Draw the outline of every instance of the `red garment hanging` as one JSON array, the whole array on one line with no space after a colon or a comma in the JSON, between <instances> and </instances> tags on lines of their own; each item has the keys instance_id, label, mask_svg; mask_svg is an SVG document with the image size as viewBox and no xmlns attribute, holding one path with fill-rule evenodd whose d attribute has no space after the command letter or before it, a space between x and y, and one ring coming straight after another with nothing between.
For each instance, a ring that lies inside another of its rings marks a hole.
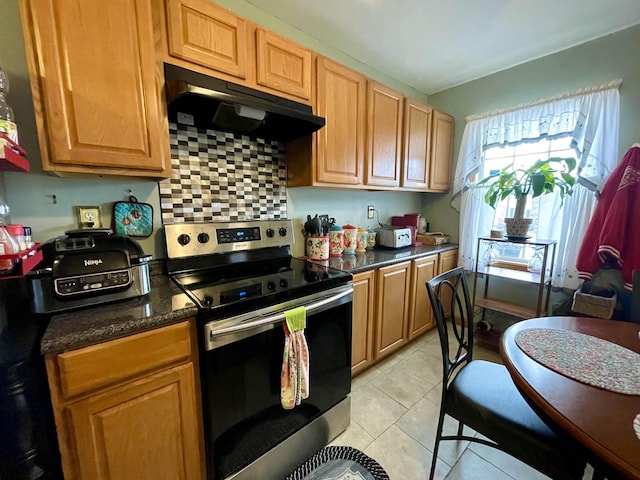
<instances>
[{"instance_id":1,"label":"red garment hanging","mask_svg":"<svg viewBox=\"0 0 640 480\"><path fill-rule=\"evenodd\" d=\"M589 279L607 262L616 262L622 273L626 288L632 290L632 271L640 269L640 145L635 144L625 155L622 161L612 173L606 182L592 218L585 234L576 262L579 278Z\"/></svg>"}]
</instances>

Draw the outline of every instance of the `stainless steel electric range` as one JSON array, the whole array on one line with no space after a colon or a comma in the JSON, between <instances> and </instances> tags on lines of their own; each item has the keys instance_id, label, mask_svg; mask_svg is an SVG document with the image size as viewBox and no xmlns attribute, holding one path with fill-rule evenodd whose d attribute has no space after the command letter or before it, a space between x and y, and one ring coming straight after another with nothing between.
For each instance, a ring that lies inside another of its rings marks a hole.
<instances>
[{"instance_id":1,"label":"stainless steel electric range","mask_svg":"<svg viewBox=\"0 0 640 480\"><path fill-rule=\"evenodd\" d=\"M172 279L198 307L198 327L203 417L209 479L281 478L347 428L350 418L352 286L350 274L292 257L293 229L290 219L233 223L190 223L166 225L167 267ZM282 409L280 398L280 380L285 336L282 325L286 311L299 306L306 306L307 322L305 334L309 348L309 397L292 410Z\"/></svg>"}]
</instances>

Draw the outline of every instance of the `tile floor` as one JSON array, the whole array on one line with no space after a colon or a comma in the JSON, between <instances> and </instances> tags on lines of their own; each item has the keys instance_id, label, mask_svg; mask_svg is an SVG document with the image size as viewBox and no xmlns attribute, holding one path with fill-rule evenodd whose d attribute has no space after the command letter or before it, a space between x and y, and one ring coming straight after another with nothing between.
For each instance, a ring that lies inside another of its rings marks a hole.
<instances>
[{"instance_id":1,"label":"tile floor","mask_svg":"<svg viewBox=\"0 0 640 480\"><path fill-rule=\"evenodd\" d=\"M331 445L349 445L359 449L380 463L386 470L392 480L419 480L428 478L432 457L432 450L437 426L441 383L441 356L437 330L431 330L399 351L354 378L352 385L351 427L333 441ZM435 478L448 480L499 479L535 480L548 478L519 461L497 450L478 444L446 441L441 443ZM499 353L476 344L474 348L474 358L501 362ZM447 417L445 421L445 431L455 432L458 423ZM591 478L592 471L589 466L584 478Z\"/></svg>"}]
</instances>

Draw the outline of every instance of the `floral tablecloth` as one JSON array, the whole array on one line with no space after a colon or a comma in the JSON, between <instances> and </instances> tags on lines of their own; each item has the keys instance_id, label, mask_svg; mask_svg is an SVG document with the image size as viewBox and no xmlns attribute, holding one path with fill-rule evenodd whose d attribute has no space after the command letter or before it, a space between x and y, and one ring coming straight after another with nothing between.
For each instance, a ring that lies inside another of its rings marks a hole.
<instances>
[{"instance_id":1,"label":"floral tablecloth","mask_svg":"<svg viewBox=\"0 0 640 480\"><path fill-rule=\"evenodd\" d=\"M518 332L515 336L515 342L519 348L532 358L543 365L561 374L578 381L614 392L631 395L640 395L640 354L621 346L599 338L581 333L557 329L539 328L532 328Z\"/></svg>"}]
</instances>

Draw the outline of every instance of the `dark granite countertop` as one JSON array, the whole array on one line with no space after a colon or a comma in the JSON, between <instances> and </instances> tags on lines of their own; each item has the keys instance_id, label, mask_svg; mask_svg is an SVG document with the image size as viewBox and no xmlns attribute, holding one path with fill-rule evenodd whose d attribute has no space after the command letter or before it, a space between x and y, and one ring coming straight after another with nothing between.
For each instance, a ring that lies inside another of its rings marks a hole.
<instances>
[{"instance_id":1,"label":"dark granite countertop","mask_svg":"<svg viewBox=\"0 0 640 480\"><path fill-rule=\"evenodd\" d=\"M112 303L53 316L41 341L40 348L42 355L50 355L110 340L178 322L196 315L197 311L196 307L189 299L164 273L151 274L151 292L143 297ZM352 273L357 273L458 248L457 243L437 246L407 247L399 249L377 247L365 253L331 259L321 264Z\"/></svg>"},{"instance_id":2,"label":"dark granite countertop","mask_svg":"<svg viewBox=\"0 0 640 480\"><path fill-rule=\"evenodd\" d=\"M329 267L352 273L358 273L390 265L404 261L413 260L422 257L458 248L458 244L454 243L448 243L437 246L427 245L415 247L407 247L395 249L382 247L378 246L371 250L353 255L344 255L341 257L330 257L328 261L318 263L329 266Z\"/></svg>"},{"instance_id":3,"label":"dark granite countertop","mask_svg":"<svg viewBox=\"0 0 640 480\"><path fill-rule=\"evenodd\" d=\"M49 355L98 343L179 322L195 315L197 311L196 307L180 289L164 274L151 275L151 293L138 298L98 306L53 316L41 341L40 348L42 355Z\"/></svg>"}]
</instances>

